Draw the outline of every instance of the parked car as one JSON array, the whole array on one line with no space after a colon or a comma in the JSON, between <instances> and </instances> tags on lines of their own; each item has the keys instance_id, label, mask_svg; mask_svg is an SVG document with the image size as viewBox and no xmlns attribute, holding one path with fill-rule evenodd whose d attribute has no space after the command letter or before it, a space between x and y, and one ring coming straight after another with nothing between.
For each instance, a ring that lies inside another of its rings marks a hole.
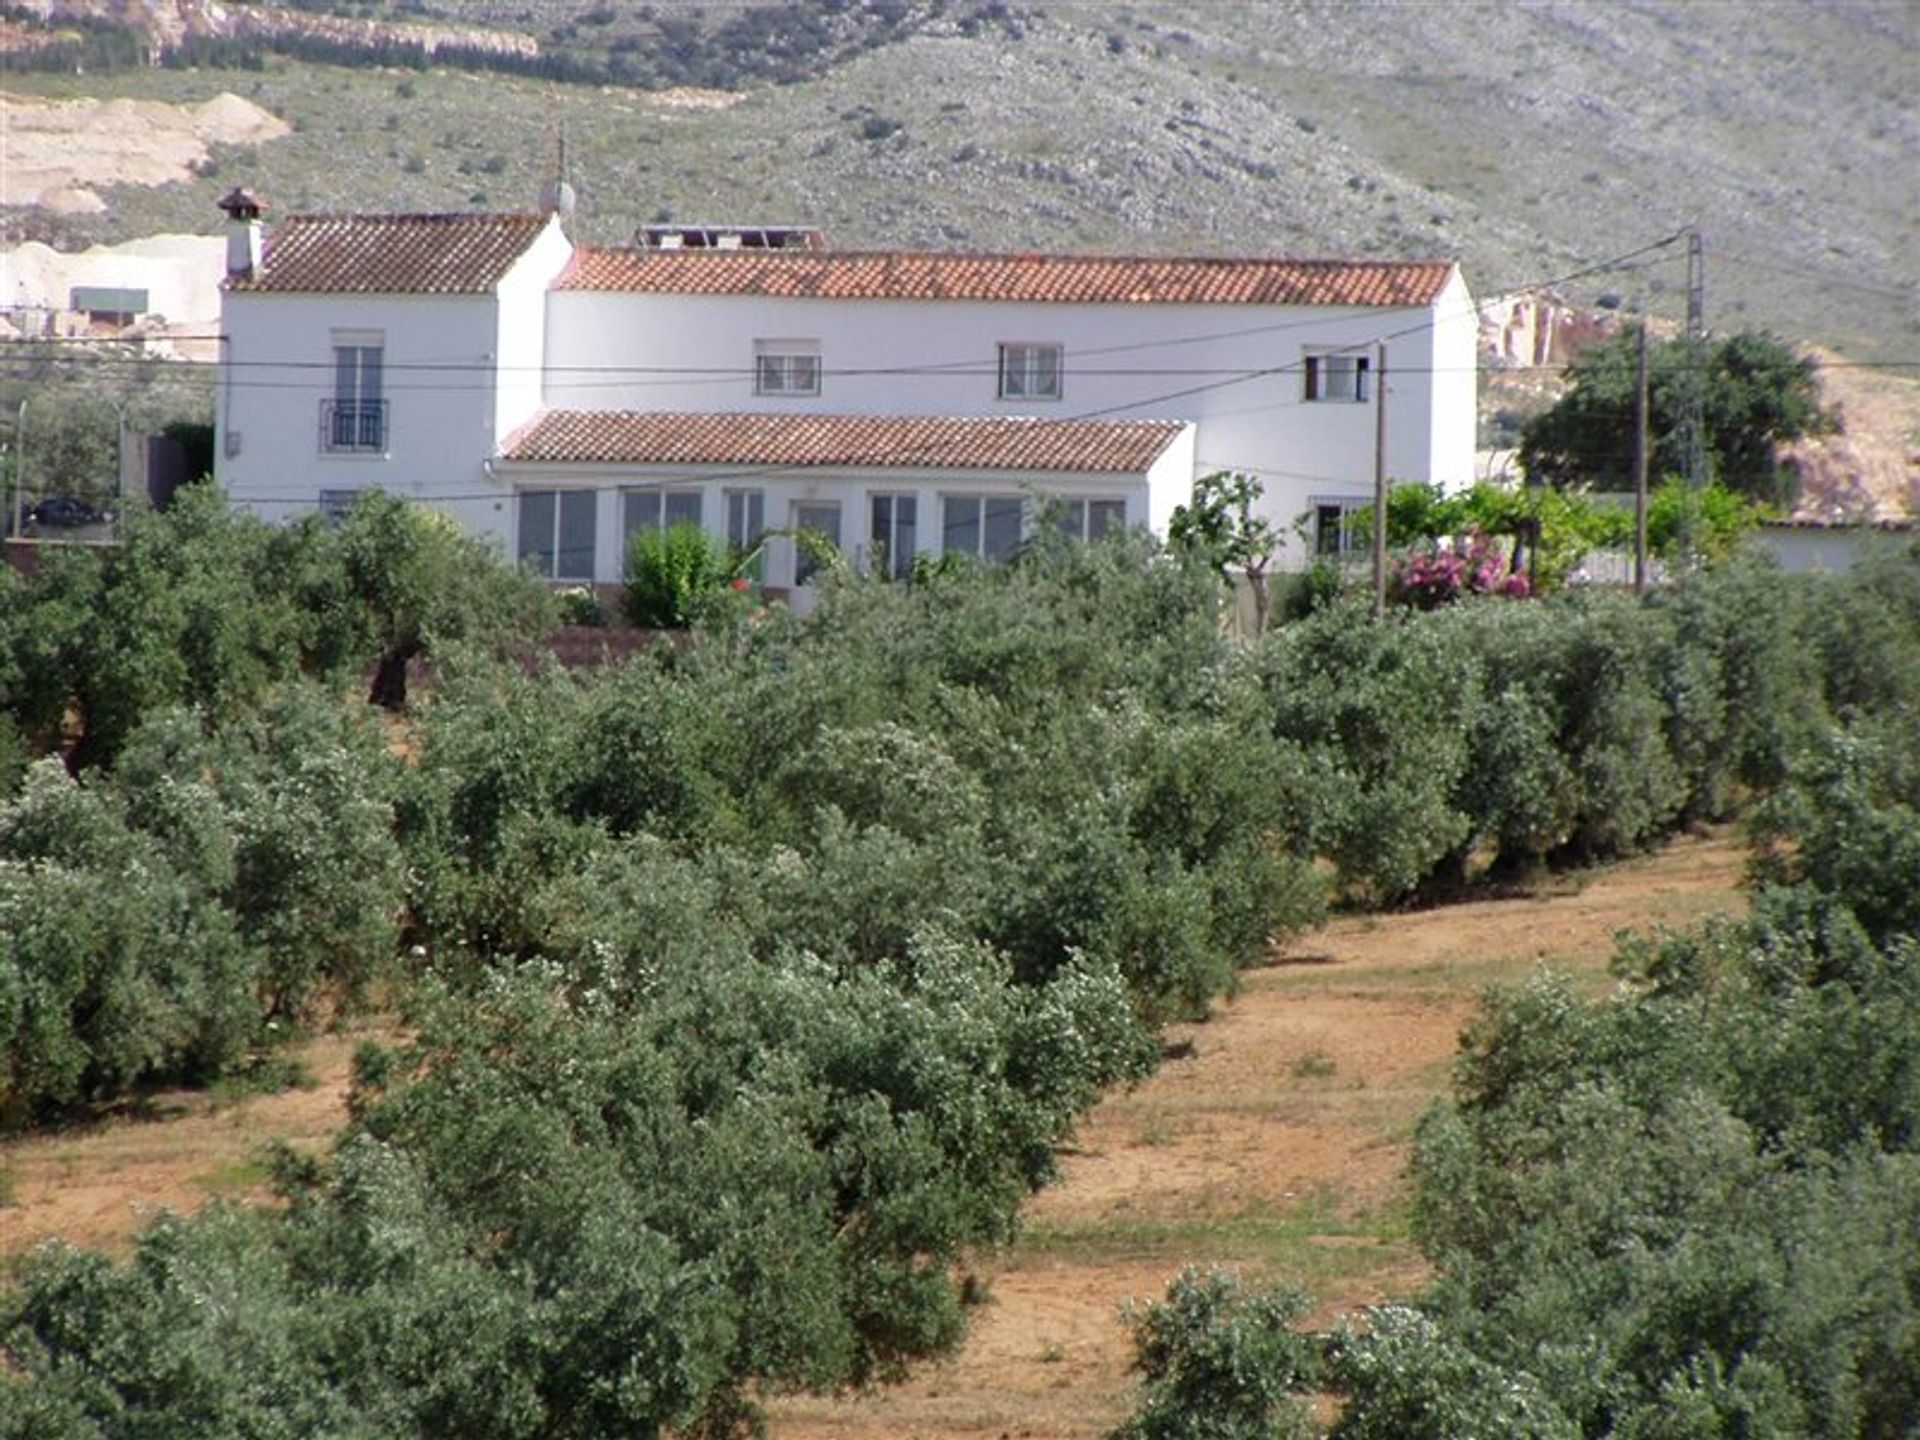
<instances>
[{"instance_id":1,"label":"parked car","mask_svg":"<svg viewBox=\"0 0 1920 1440\"><path fill-rule=\"evenodd\" d=\"M30 512L32 523L41 527L66 528L100 523L108 517L93 505L75 496L57 495L42 499Z\"/></svg>"}]
</instances>

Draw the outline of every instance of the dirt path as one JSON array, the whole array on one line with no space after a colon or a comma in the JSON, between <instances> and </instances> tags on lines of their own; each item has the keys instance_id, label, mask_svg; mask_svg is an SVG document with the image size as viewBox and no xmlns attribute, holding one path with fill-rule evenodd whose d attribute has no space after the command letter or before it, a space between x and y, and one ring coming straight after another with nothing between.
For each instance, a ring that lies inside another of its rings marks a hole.
<instances>
[{"instance_id":1,"label":"dirt path","mask_svg":"<svg viewBox=\"0 0 1920 1440\"><path fill-rule=\"evenodd\" d=\"M1303 1285L1318 1298L1316 1321L1417 1288L1425 1272L1405 1230L1401 1174L1416 1118L1444 1089L1459 1030L1485 984L1523 977L1542 962L1602 983L1616 930L1680 929L1708 915L1739 911L1743 852L1730 837L1682 841L1664 852L1524 897L1399 915L1338 920L1276 955L1213 1020L1168 1037L1192 1049L1133 1092L1111 1098L1090 1116L1056 1186L1031 1204L1022 1241L988 1269L990 1297L963 1352L901 1387L841 1401L790 1399L774 1407L773 1440L955 1440L959 1437L1098 1438L1124 1417L1129 1401L1128 1347L1118 1308L1127 1297L1155 1298L1187 1263L1221 1263L1254 1277Z\"/></svg>"}]
</instances>

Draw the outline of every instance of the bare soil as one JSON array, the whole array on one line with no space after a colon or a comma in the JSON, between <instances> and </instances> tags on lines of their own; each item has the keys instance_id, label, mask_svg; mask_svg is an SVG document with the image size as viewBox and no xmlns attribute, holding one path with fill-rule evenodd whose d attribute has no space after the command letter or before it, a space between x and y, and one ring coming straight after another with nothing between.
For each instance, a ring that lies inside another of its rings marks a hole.
<instances>
[{"instance_id":1,"label":"bare soil","mask_svg":"<svg viewBox=\"0 0 1920 1440\"><path fill-rule=\"evenodd\" d=\"M365 1038L392 1039L391 1033L366 1027L325 1034L294 1048L302 1083L278 1093L237 1095L226 1089L162 1092L91 1122L11 1141L0 1147L0 1171L11 1191L11 1203L0 1208L0 1261L11 1259L48 1240L62 1239L81 1246L124 1253L139 1227L162 1210L190 1213L217 1196L248 1204L268 1202L264 1149L275 1139L309 1150L323 1148L344 1124L353 1052Z\"/></svg>"},{"instance_id":2,"label":"bare soil","mask_svg":"<svg viewBox=\"0 0 1920 1440\"><path fill-rule=\"evenodd\" d=\"M54 102L0 92L0 134L4 134L4 164L0 166L0 207L34 204L66 213L98 213L107 207L92 187L122 184L155 185L190 180L196 167L208 161L212 144L255 145L291 134L289 125L253 103L225 91L197 106L173 105L156 101L78 99Z\"/></svg>"},{"instance_id":3,"label":"bare soil","mask_svg":"<svg viewBox=\"0 0 1920 1440\"><path fill-rule=\"evenodd\" d=\"M1338 919L1277 952L1212 1019L1168 1036L1175 1058L1135 1091L1110 1097L1084 1123L1058 1183L1030 1204L1021 1242L982 1267L990 1294L962 1351L901 1386L836 1400L790 1398L774 1405L773 1440L939 1440L998 1436L1093 1440L1125 1418L1133 1389L1123 1303L1158 1297L1184 1266L1220 1264L1256 1279L1301 1285L1315 1296L1314 1324L1418 1289L1427 1271L1405 1232L1403 1171L1417 1117L1444 1092L1459 1032L1486 985L1521 979L1543 964L1601 986L1618 930L1676 929L1745 907L1738 887L1746 855L1731 836L1683 840L1659 854L1510 898L1407 913Z\"/></svg>"},{"instance_id":4,"label":"bare soil","mask_svg":"<svg viewBox=\"0 0 1920 1440\"><path fill-rule=\"evenodd\" d=\"M900 1386L837 1399L783 1398L772 1404L773 1440L939 1440L1001 1436L1093 1440L1128 1413L1132 1383L1122 1304L1158 1297L1184 1266L1216 1264L1311 1291L1316 1324L1419 1288L1427 1273L1405 1230L1403 1170L1417 1117L1444 1092L1458 1034L1485 985L1521 979L1542 964L1601 987L1619 930L1681 929L1711 915L1740 912L1744 852L1730 835L1682 840L1659 854L1501 899L1408 913L1341 918L1277 951L1207 1023L1177 1027L1167 1036L1171 1058L1141 1087L1109 1098L1088 1117L1062 1163L1061 1182L1032 1201L1018 1245L979 1263L988 1294L962 1351ZM261 1150L271 1137L318 1148L343 1124L352 1052L369 1031L319 1036L297 1051L311 1085L274 1095L169 1094L150 1098L139 1111L0 1148L15 1201L0 1211L0 1261L53 1237L123 1251L141 1222L163 1208L190 1212L214 1197L268 1204Z\"/></svg>"}]
</instances>

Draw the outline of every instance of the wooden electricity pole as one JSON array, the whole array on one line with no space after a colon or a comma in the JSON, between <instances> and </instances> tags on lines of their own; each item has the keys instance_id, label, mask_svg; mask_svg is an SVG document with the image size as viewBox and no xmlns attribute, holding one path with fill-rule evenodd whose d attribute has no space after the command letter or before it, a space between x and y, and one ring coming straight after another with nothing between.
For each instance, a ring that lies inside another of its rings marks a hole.
<instances>
[{"instance_id":1,"label":"wooden electricity pole","mask_svg":"<svg viewBox=\"0 0 1920 1440\"><path fill-rule=\"evenodd\" d=\"M1648 581L1648 503L1649 443L1649 342L1647 322L1643 316L1638 327L1634 446L1635 535L1634 588L1636 594L1644 594Z\"/></svg>"},{"instance_id":2,"label":"wooden electricity pole","mask_svg":"<svg viewBox=\"0 0 1920 1440\"><path fill-rule=\"evenodd\" d=\"M1385 342L1381 342L1376 346L1375 369L1375 404L1376 410L1373 520L1372 531L1372 614L1377 621L1384 617L1386 588L1387 508L1386 424L1387 355Z\"/></svg>"}]
</instances>

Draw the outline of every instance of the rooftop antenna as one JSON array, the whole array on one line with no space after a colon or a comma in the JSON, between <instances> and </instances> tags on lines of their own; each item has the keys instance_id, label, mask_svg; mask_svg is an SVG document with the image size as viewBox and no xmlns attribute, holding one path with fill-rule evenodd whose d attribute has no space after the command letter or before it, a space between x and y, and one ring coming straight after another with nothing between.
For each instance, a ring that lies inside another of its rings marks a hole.
<instances>
[{"instance_id":1,"label":"rooftop antenna","mask_svg":"<svg viewBox=\"0 0 1920 1440\"><path fill-rule=\"evenodd\" d=\"M541 189L540 208L544 213L556 215L564 222L574 215L577 204L576 193L568 178L566 144L564 123L555 118L550 95L549 126L554 138L553 160L549 178Z\"/></svg>"}]
</instances>

